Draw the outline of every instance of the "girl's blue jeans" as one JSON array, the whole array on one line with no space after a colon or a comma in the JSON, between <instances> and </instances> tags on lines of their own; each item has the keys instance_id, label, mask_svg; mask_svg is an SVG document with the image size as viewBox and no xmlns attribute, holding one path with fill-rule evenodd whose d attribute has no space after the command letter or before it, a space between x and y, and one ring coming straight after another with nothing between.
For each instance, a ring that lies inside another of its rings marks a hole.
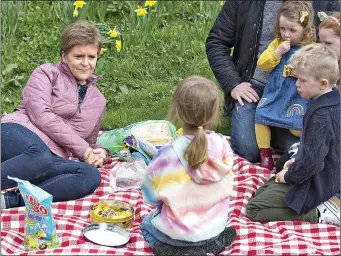
<instances>
[{"instance_id":1,"label":"girl's blue jeans","mask_svg":"<svg viewBox=\"0 0 341 256\"><path fill-rule=\"evenodd\" d=\"M101 179L98 169L86 163L74 161L60 157L52 153L44 142L34 133L28 129L18 124L12 123L1 123L1 190L17 186L16 182L7 178L7 176L16 177L23 180L27 180L41 188L53 196L53 201L56 202L78 199L92 193L99 186ZM4 193L6 208L10 208L24 206L24 202L19 191L12 191Z\"/></svg>"},{"instance_id":2,"label":"girl's blue jeans","mask_svg":"<svg viewBox=\"0 0 341 256\"><path fill-rule=\"evenodd\" d=\"M193 246L202 246L207 245L214 242L218 237L219 235L210 239L196 242L191 242L173 239L167 235L158 230L151 222L153 218L158 212L152 211L143 219L140 225L140 229L144 238L149 244L151 248L154 248L157 242L160 242L174 246L184 247Z\"/></svg>"}]
</instances>

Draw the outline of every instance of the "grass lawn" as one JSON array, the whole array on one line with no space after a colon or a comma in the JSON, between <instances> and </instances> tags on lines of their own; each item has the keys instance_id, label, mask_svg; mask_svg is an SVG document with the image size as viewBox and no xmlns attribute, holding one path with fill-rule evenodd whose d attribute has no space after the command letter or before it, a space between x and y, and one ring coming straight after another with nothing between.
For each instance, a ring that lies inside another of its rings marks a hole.
<instances>
[{"instance_id":1,"label":"grass lawn","mask_svg":"<svg viewBox=\"0 0 341 256\"><path fill-rule=\"evenodd\" d=\"M146 29L142 23L136 23L133 28L142 30L132 36L132 24L129 31L122 28L123 46L121 51L117 52L114 45L106 45L107 50L99 60L95 72L103 77L97 85L107 99L107 110L101 127L108 129L122 127L135 122L146 120L166 119L169 106L173 92L179 80L190 75L202 75L216 82L207 60L205 50L205 44L206 38L220 7L219 2L189 1L158 1L159 6L148 14L154 17L152 28ZM58 17L55 4L48 2L38 1L36 2L28 2L24 9L19 15L19 22L15 34L9 36L2 33L3 45L2 69L7 71L2 73L2 112L12 112L19 103L22 89L30 74L39 64L59 62L59 37L64 25ZM127 8L135 3L131 1L127 1L130 5L121 7L120 11L115 12L106 5L105 24L111 27L118 25L122 27L128 15L136 14ZM221 120L213 127L216 131L226 134L230 132L230 121L222 116ZM93 21L99 23L99 19ZM97 7L93 4L91 8ZM9 28L11 23L7 22Z\"/></svg>"}]
</instances>

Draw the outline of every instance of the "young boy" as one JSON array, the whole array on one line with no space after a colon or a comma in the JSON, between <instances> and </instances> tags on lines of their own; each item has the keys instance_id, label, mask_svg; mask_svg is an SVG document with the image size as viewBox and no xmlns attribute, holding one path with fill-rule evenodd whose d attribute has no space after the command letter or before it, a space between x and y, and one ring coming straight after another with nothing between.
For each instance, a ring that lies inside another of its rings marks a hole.
<instances>
[{"instance_id":1,"label":"young boy","mask_svg":"<svg viewBox=\"0 0 341 256\"><path fill-rule=\"evenodd\" d=\"M246 210L246 217L256 221L287 221L296 220L318 222L323 219L327 224L326 215L331 216L327 211L318 211L317 207L335 195L340 189L340 97L338 89L333 89L339 77L338 61L336 55L326 46L322 44L309 44L298 51L291 57L290 62L295 70L297 78L297 91L303 98L311 99L303 120L303 129L301 139L301 145L294 160L289 160L285 165L284 169L273 177L257 191L254 198L249 201ZM340 226L340 221L330 221L329 222Z\"/></svg>"}]
</instances>

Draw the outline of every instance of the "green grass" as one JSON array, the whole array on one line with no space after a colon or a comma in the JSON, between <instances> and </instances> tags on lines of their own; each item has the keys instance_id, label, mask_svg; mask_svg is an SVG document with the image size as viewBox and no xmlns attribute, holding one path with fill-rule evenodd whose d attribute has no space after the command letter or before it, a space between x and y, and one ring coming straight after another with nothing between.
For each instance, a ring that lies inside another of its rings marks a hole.
<instances>
[{"instance_id":1,"label":"green grass","mask_svg":"<svg viewBox=\"0 0 341 256\"><path fill-rule=\"evenodd\" d=\"M151 31L144 35L140 35L125 41L129 31L121 31L124 39L122 52L116 52L114 45L106 45L107 51L98 62L96 72L103 77L98 83L99 88L107 99L107 110L104 117L102 127L106 129L120 128L137 121L166 119L173 92L179 81L189 75L202 75L216 82L208 63L205 51L205 41L216 15L208 4L217 4L200 1L184 1L172 2L163 2L157 9L160 12L153 22L162 23L164 28ZM37 1L29 3L27 12L22 18L22 23L17 29L17 33L14 37L4 40L3 45L5 53L2 60L2 65L17 64L18 67L2 77L6 82L2 92L2 112L11 112L16 108L21 96L21 91L31 72L40 64L48 62L53 63L59 61L58 52L58 46L60 31L63 26L57 18L51 4ZM107 12L105 21L111 28L118 24L123 28L124 11L115 13ZM216 131L226 134L230 132L230 121L222 116L220 122L213 127ZM17 82L7 82L14 77L20 78ZM38 15L43 11L44 15Z\"/></svg>"}]
</instances>

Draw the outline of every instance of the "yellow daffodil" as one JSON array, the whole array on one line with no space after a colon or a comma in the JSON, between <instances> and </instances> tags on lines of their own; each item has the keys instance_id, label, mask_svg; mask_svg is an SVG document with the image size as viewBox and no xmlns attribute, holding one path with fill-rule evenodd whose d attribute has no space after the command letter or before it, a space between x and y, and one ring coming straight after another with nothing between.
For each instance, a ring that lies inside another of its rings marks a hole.
<instances>
[{"instance_id":1,"label":"yellow daffodil","mask_svg":"<svg viewBox=\"0 0 341 256\"><path fill-rule=\"evenodd\" d=\"M149 7L147 6L152 7L155 5L157 1L145 1L145 7Z\"/></svg>"},{"instance_id":2,"label":"yellow daffodil","mask_svg":"<svg viewBox=\"0 0 341 256\"><path fill-rule=\"evenodd\" d=\"M79 13L78 14L78 10L77 6L74 10L73 15L73 17L77 17Z\"/></svg>"},{"instance_id":3,"label":"yellow daffodil","mask_svg":"<svg viewBox=\"0 0 341 256\"><path fill-rule=\"evenodd\" d=\"M137 16L144 16L148 13L146 9L144 8L139 8L134 11L137 13Z\"/></svg>"},{"instance_id":4,"label":"yellow daffodil","mask_svg":"<svg viewBox=\"0 0 341 256\"><path fill-rule=\"evenodd\" d=\"M81 8L85 5L86 5L85 1L76 1L72 4L76 7L74 8Z\"/></svg>"},{"instance_id":5,"label":"yellow daffodil","mask_svg":"<svg viewBox=\"0 0 341 256\"><path fill-rule=\"evenodd\" d=\"M73 14L73 17L77 17L79 13L78 10L78 8L81 8L86 4L85 1L75 1L73 4L75 7Z\"/></svg>"},{"instance_id":6,"label":"yellow daffodil","mask_svg":"<svg viewBox=\"0 0 341 256\"><path fill-rule=\"evenodd\" d=\"M220 1L220 5L223 6L224 5L224 1Z\"/></svg>"},{"instance_id":7,"label":"yellow daffodil","mask_svg":"<svg viewBox=\"0 0 341 256\"><path fill-rule=\"evenodd\" d=\"M116 40L116 45L115 46L118 52L120 52L122 48L122 44L121 40Z\"/></svg>"},{"instance_id":8,"label":"yellow daffodil","mask_svg":"<svg viewBox=\"0 0 341 256\"><path fill-rule=\"evenodd\" d=\"M118 36L118 32L115 30L109 30L107 34L109 34L110 37L115 38Z\"/></svg>"},{"instance_id":9,"label":"yellow daffodil","mask_svg":"<svg viewBox=\"0 0 341 256\"><path fill-rule=\"evenodd\" d=\"M107 52L107 49L103 48L101 48L100 51L99 55L103 55L106 50Z\"/></svg>"}]
</instances>

